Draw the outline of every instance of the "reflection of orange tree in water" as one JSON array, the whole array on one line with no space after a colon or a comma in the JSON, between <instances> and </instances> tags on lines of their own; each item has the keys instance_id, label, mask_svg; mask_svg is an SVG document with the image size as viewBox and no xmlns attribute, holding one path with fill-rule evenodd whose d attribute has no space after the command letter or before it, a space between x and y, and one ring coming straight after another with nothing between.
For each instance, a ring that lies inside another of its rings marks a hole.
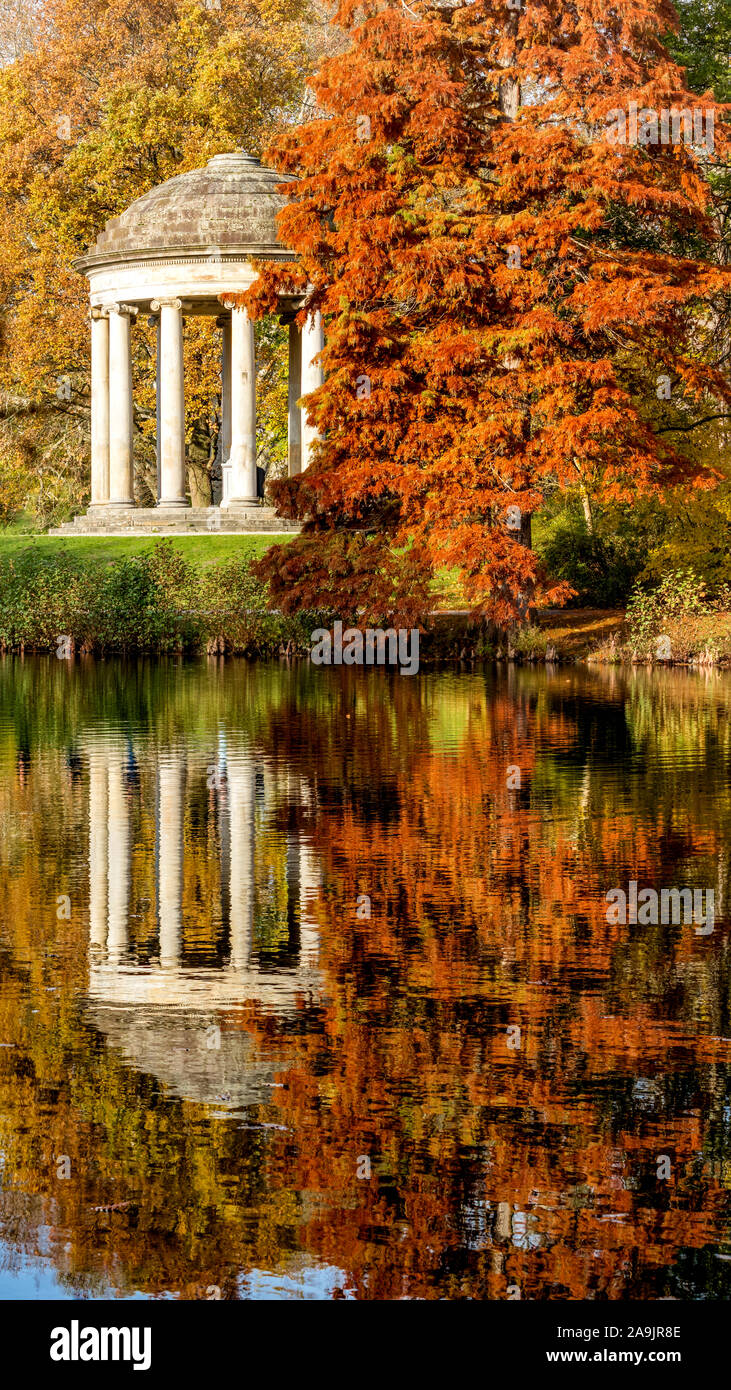
<instances>
[{"instance_id":1,"label":"reflection of orange tree in water","mask_svg":"<svg viewBox=\"0 0 731 1390\"><path fill-rule=\"evenodd\" d=\"M275 821L315 833L328 887L320 908L328 1006L277 1021L247 1007L223 1024L247 1029L261 1055L279 1061L281 1088L250 1116L287 1128L243 1131L192 1103L159 1103L157 1087L96 1042L94 1059L70 989L48 995L32 944L37 867L17 862L2 878L11 893L7 920L21 958L31 960L32 1017L20 989L2 991L3 1036L20 1047L0 1052L3 1149L17 1189L37 1194L75 1273L123 1270L131 1285L196 1292L211 1282L229 1290L235 1268L275 1267L301 1245L346 1270L363 1295L487 1293L504 1299L510 1283L530 1294L621 1296L653 1287L654 1269L713 1239L725 1216L723 1153L710 1152L727 1080L726 1013L718 975L724 922L711 941L695 941L681 929L609 927L601 909L603 894L631 861L655 882L661 865L657 841L674 801L667 786L653 789L654 803L626 807L598 757L584 754L570 684L562 701L528 678L509 696L476 680L386 683L329 683L326 719L318 694L274 711L268 737L296 776L317 789L318 816L283 796ZM38 839L52 803L60 822L56 863L45 861L45 894L59 882L83 808L79 784L38 783L39 771L26 791ZM205 915L196 909L196 865L206 866L205 893L216 893L201 778L189 788L185 914L205 937ZM676 843L676 853L715 852L728 828L689 790L698 815ZM74 922L49 925L65 984L83 986L83 931ZM74 1181L58 1181L47 1161L53 1152L71 1155ZM655 1180L657 1153L673 1157L671 1181ZM373 901L370 921L356 916L355 898L366 891ZM151 855L149 827L134 839L137 858ZM521 1049L507 1048L507 1026L521 1026ZM360 1155L372 1159L371 1182L356 1177ZM521 767L521 787L507 788L506 766ZM121 1201L133 1203L120 1211L92 1211Z\"/></svg>"},{"instance_id":2,"label":"reflection of orange tree in water","mask_svg":"<svg viewBox=\"0 0 731 1390\"><path fill-rule=\"evenodd\" d=\"M505 1297L511 1282L528 1294L623 1296L684 1250L711 1242L727 1216L728 1169L708 1151L711 1124L699 1121L701 1104L717 1124L731 1051L726 1001L718 988L725 933L719 928L710 947L683 928L636 931L607 924L602 898L627 864L636 864L647 882L660 882L668 802L638 825L634 808L603 817L600 805L581 816L546 816L530 794L541 749L568 736L564 714L496 698L486 708L477 697L458 742L416 747L400 765L397 795L356 775L361 750L370 765L373 713L349 729L340 761L318 776L322 803L344 785L353 791L319 818L317 843L331 888L322 907L323 961L333 996L324 1040L307 1038L308 1058L292 1071L279 1101L299 1137L298 1186L332 1196L308 1224L307 1240L327 1260L344 1260L362 1290L374 1296L429 1292L439 1271L440 1291L473 1290L476 1275L493 1297ZM676 857L700 849L711 859L721 847L722 829L706 827L694 845L692 826L675 838ZM374 1169L372 1183L356 1180L357 1157L368 1154ZM360 920L355 901L366 891L373 901L371 920ZM507 788L507 764L521 767L521 792ZM290 725L291 757L310 745ZM520 1050L508 1048L508 1026L520 1026ZM661 1154L670 1157L670 1180L657 1179ZM465 1257L465 1238L477 1247Z\"/></svg>"}]
</instances>

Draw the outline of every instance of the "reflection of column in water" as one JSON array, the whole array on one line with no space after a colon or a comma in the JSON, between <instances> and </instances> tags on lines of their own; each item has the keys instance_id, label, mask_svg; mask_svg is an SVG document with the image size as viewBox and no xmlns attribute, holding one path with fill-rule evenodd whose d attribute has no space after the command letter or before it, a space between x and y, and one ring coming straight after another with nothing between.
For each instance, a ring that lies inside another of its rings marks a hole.
<instances>
[{"instance_id":1,"label":"reflection of column in water","mask_svg":"<svg viewBox=\"0 0 731 1390\"><path fill-rule=\"evenodd\" d=\"M297 841L297 879L299 903L299 952L301 965L306 968L316 966L319 954L319 931L315 910L320 884L319 866L311 844L301 833ZM312 789L305 778L299 778L296 783L292 781L290 789L295 791L302 806L311 820L313 815L314 801Z\"/></svg>"},{"instance_id":2,"label":"reflection of column in water","mask_svg":"<svg viewBox=\"0 0 731 1390\"><path fill-rule=\"evenodd\" d=\"M127 949L128 931L128 919L131 875L129 810L126 793L122 750L114 750L109 756L108 775L108 949L110 957L118 957Z\"/></svg>"},{"instance_id":3,"label":"reflection of column in water","mask_svg":"<svg viewBox=\"0 0 731 1390\"><path fill-rule=\"evenodd\" d=\"M289 825L287 832L287 912L288 946L291 954L297 953L300 928L299 918L300 898L300 845L299 834L296 824L291 824L295 817L295 810L297 799L298 783L288 770L286 777L286 800Z\"/></svg>"},{"instance_id":4,"label":"reflection of column in water","mask_svg":"<svg viewBox=\"0 0 731 1390\"><path fill-rule=\"evenodd\" d=\"M219 771L218 788L215 793L217 807L221 861L220 869L221 879L221 918L225 933L228 934L230 925L230 849L227 776L227 748L225 731L220 731L218 739L218 757L217 766Z\"/></svg>"},{"instance_id":5,"label":"reflection of column in water","mask_svg":"<svg viewBox=\"0 0 731 1390\"><path fill-rule=\"evenodd\" d=\"M103 749L96 747L89 750L89 887L90 941L93 946L105 947L107 938L108 874L108 774L105 754Z\"/></svg>"},{"instance_id":6,"label":"reflection of column in water","mask_svg":"<svg viewBox=\"0 0 731 1390\"><path fill-rule=\"evenodd\" d=\"M495 1226L495 1237L499 1239L510 1239L512 1234L512 1209L510 1204L503 1202L497 1203Z\"/></svg>"},{"instance_id":7,"label":"reflection of column in water","mask_svg":"<svg viewBox=\"0 0 731 1390\"><path fill-rule=\"evenodd\" d=\"M255 886L255 766L251 758L239 756L228 761L229 834L230 854L230 928L231 962L237 969L245 969L249 963L253 930Z\"/></svg>"},{"instance_id":8,"label":"reflection of column in water","mask_svg":"<svg viewBox=\"0 0 731 1390\"><path fill-rule=\"evenodd\" d=\"M300 839L299 846L299 896L300 918L300 962L303 967L315 968L319 953L319 929L315 909L320 887L319 865L311 845Z\"/></svg>"},{"instance_id":9,"label":"reflection of column in water","mask_svg":"<svg viewBox=\"0 0 731 1390\"><path fill-rule=\"evenodd\" d=\"M262 766L263 798L264 805L268 814L275 805L277 793L277 778L276 769L265 762Z\"/></svg>"},{"instance_id":10,"label":"reflection of column in water","mask_svg":"<svg viewBox=\"0 0 731 1390\"><path fill-rule=\"evenodd\" d=\"M160 933L160 959L163 967L175 967L180 962L182 931L183 860L184 850L183 840L185 768L184 754L178 750L161 754L158 770L159 861L158 906Z\"/></svg>"}]
</instances>

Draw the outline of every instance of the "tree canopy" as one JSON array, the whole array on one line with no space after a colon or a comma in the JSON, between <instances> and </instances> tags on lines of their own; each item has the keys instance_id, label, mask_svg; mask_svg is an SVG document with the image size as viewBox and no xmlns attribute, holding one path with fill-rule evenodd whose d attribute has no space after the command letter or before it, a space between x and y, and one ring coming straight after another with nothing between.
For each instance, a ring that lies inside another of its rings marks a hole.
<instances>
[{"instance_id":1,"label":"tree canopy","mask_svg":"<svg viewBox=\"0 0 731 1390\"><path fill-rule=\"evenodd\" d=\"M465 594L476 610L499 621L513 621L533 601L565 598L566 586L552 585L527 545L530 517L552 492L578 488L587 506L713 485L712 471L678 445L662 414L661 385L667 379L674 408L723 413L731 400L728 371L729 269L710 173L728 157L728 129L711 94L702 99L703 119L715 122L715 141L612 141L606 133L617 109L667 109L699 106L660 37L677 20L665 0L598 11L591 0L550 0L515 11L494 0L449 6L343 2L335 19L351 37L349 50L324 61L313 83L319 118L278 135L268 156L296 179L280 221L283 239L299 253L299 284L309 286L306 309L326 316L325 382L308 402L322 436L308 473L275 488L284 513L306 521L303 535L261 562L277 603L296 607L326 597L337 611L414 620L423 614L440 567L459 569ZM254 312L269 310L292 272L270 265L246 299Z\"/></svg>"}]
</instances>

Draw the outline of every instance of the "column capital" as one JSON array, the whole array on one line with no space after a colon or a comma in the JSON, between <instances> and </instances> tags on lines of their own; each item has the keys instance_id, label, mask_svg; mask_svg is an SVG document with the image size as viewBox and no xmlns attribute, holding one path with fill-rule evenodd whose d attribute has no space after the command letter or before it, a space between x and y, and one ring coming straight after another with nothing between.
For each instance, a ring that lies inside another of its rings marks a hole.
<instances>
[{"instance_id":1,"label":"column capital","mask_svg":"<svg viewBox=\"0 0 731 1390\"><path fill-rule=\"evenodd\" d=\"M103 318L108 318L110 310L109 306L102 306L96 307L94 306L90 308L88 317L92 322Z\"/></svg>"},{"instance_id":2,"label":"column capital","mask_svg":"<svg viewBox=\"0 0 731 1390\"><path fill-rule=\"evenodd\" d=\"M138 306L131 305L119 302L114 302L105 307L105 313L114 313L121 316L125 315L136 319L139 312Z\"/></svg>"},{"instance_id":3,"label":"column capital","mask_svg":"<svg viewBox=\"0 0 731 1390\"><path fill-rule=\"evenodd\" d=\"M150 307L153 313L158 314L163 307L176 309L177 310L182 310L183 304L182 299L175 297L170 298L158 299L151 301Z\"/></svg>"}]
</instances>

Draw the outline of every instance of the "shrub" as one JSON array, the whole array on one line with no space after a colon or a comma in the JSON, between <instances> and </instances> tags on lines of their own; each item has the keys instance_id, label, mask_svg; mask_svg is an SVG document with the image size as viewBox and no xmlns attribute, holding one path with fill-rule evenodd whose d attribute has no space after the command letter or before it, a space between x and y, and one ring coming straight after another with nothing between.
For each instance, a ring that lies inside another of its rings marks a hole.
<instances>
[{"instance_id":1,"label":"shrub","mask_svg":"<svg viewBox=\"0 0 731 1390\"><path fill-rule=\"evenodd\" d=\"M79 616L87 598L88 578L66 552L61 551L52 563L32 547L16 558L0 560L0 645L3 649L56 648L59 634L73 634L79 631Z\"/></svg>"},{"instance_id":2,"label":"shrub","mask_svg":"<svg viewBox=\"0 0 731 1390\"><path fill-rule=\"evenodd\" d=\"M539 628L531 625L526 625L514 630L511 635L511 645L516 655L529 659L541 658L545 657L548 644L547 634Z\"/></svg>"},{"instance_id":3,"label":"shrub","mask_svg":"<svg viewBox=\"0 0 731 1390\"><path fill-rule=\"evenodd\" d=\"M665 634L667 628L676 624L678 620L691 615L699 615L710 611L710 604L706 598L705 587L692 570L674 570L665 575L656 588L650 590L637 586L634 590L628 603L626 617L629 636L628 645L631 652L638 656L651 656L658 640Z\"/></svg>"},{"instance_id":4,"label":"shrub","mask_svg":"<svg viewBox=\"0 0 731 1390\"><path fill-rule=\"evenodd\" d=\"M0 560L0 649L55 650L60 635L69 635L77 648L91 652L162 653L216 650L266 657L284 646L291 652L309 650L311 631L326 622L322 615L302 613L287 618L268 609L266 588L251 571L249 561L238 560L198 567L187 562L170 540L158 540L148 551L102 564L85 564L61 550L51 559L32 545L15 560Z\"/></svg>"}]
</instances>

